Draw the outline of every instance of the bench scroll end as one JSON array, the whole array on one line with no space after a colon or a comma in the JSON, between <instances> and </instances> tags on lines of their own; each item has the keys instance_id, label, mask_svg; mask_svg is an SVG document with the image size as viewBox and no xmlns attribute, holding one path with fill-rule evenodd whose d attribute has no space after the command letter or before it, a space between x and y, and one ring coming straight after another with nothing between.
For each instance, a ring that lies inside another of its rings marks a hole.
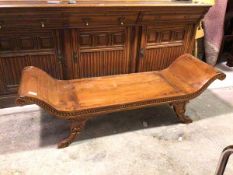
<instances>
[{"instance_id":1,"label":"bench scroll end","mask_svg":"<svg viewBox=\"0 0 233 175\"><path fill-rule=\"evenodd\" d=\"M218 71L217 74L217 79L222 80L224 80L226 78L226 74L222 73L224 72Z\"/></svg>"}]
</instances>

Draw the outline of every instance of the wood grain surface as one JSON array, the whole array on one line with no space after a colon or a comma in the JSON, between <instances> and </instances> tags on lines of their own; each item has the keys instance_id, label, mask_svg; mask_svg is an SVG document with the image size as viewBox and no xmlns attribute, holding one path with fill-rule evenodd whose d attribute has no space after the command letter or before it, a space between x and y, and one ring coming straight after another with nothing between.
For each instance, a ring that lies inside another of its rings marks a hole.
<instances>
[{"instance_id":1,"label":"wood grain surface","mask_svg":"<svg viewBox=\"0 0 233 175\"><path fill-rule=\"evenodd\" d=\"M193 122L185 113L185 107L187 102L197 96L206 89L209 84L216 79L224 80L225 75L207 64L188 54L184 54L178 58L167 68L160 71L156 71L136 73L129 74L80 79L68 80L56 80L40 69L33 67L26 67L23 72L17 101L17 104L22 105L34 103L40 106L50 113L62 119L71 120L71 128L70 135L58 144L58 148L62 148L68 146L76 137L80 133L86 122L90 118L102 114L115 112L123 110L127 110L167 103L173 106L178 118L181 122L188 123Z\"/></svg>"}]
</instances>

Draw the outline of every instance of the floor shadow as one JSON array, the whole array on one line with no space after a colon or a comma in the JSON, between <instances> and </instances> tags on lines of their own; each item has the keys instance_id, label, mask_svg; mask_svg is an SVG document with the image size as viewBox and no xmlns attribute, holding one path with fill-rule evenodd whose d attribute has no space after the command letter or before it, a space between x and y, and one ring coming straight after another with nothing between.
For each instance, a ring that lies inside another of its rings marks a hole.
<instances>
[{"instance_id":1,"label":"floor shadow","mask_svg":"<svg viewBox=\"0 0 233 175\"><path fill-rule=\"evenodd\" d=\"M69 134L69 123L52 116L42 110L27 111L13 112L12 113L0 116L0 154L3 154L15 152L33 150L42 147L51 146L55 145ZM148 128L163 126L167 126L179 123L173 110L167 105L157 106L143 109L120 112L99 116L88 121L86 126L77 139L76 142L89 139L112 135ZM187 114L195 121L211 118L225 114L233 113L233 101L231 104L208 89L207 91L200 96L189 103L187 107ZM232 95L232 90L227 92L219 91L218 94L225 93L225 96ZM143 127L143 122L147 123L149 127Z\"/></svg>"},{"instance_id":2,"label":"floor shadow","mask_svg":"<svg viewBox=\"0 0 233 175\"><path fill-rule=\"evenodd\" d=\"M78 138L79 141L94 138L127 132L143 129L145 128L143 125L143 121L147 123L149 128L161 126L167 126L173 124L179 123L179 122L172 108L167 105L160 105L160 106L128 111L120 112L99 116L93 119L89 120L86 126ZM209 118L219 116L224 114L233 113L233 106L222 99L210 90L206 90L202 95L197 98L193 100L187 105L187 109L186 113L191 119L195 121ZM41 139L40 146L44 146L56 144L69 134L69 129L68 122L58 120L50 116L43 111L41 114Z\"/></svg>"},{"instance_id":3,"label":"floor shadow","mask_svg":"<svg viewBox=\"0 0 233 175\"><path fill-rule=\"evenodd\" d=\"M77 140L83 140L100 137L116 134L132 131L138 130L142 129L146 127L147 128L161 126L174 124L179 122L173 110L167 105L163 105L150 108L146 108L138 110L132 110L128 111L120 112L99 116L88 121L84 129L81 133ZM69 134L69 123L66 121L59 120L55 118L48 115L45 111L41 111L41 133L40 146L44 146L56 144ZM149 126L145 126L145 121L146 123Z\"/></svg>"},{"instance_id":4,"label":"floor shadow","mask_svg":"<svg viewBox=\"0 0 233 175\"><path fill-rule=\"evenodd\" d=\"M221 88L223 89L210 90L206 90L205 93L202 94L196 98L190 101L187 106L187 110L186 114L190 116L191 119L195 121L205 119L223 115L226 114L233 113L233 105L232 107L233 102L233 98L231 99L232 103L231 105L224 97L225 96L231 97L232 95L232 90L231 90L227 88ZM220 94L226 94L222 97L219 97L222 95ZM219 94L220 96L217 95Z\"/></svg>"}]
</instances>

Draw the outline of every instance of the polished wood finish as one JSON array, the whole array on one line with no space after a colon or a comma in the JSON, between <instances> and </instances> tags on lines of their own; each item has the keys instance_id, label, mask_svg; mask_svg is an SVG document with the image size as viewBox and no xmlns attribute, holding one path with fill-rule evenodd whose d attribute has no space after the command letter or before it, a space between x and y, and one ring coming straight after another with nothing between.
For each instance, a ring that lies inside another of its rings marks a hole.
<instances>
[{"instance_id":1,"label":"polished wood finish","mask_svg":"<svg viewBox=\"0 0 233 175\"><path fill-rule=\"evenodd\" d=\"M70 80L56 80L40 69L33 67L26 67L23 72L19 92L19 96L17 100L17 104L22 105L33 103L37 104L52 114L62 119L74 121L72 123L76 122L75 127L71 127L71 135L58 146L60 147L68 146L80 130L84 125L85 121L97 115L114 112L122 110L128 110L166 103L173 106L179 120L185 123L190 123L192 120L185 115L185 105L189 100L194 98L204 91L210 83L216 79L224 79L225 75L217 70L194 57L188 54L184 54L178 58L166 69L159 71L145 72L130 74L109 76Z\"/></svg>"},{"instance_id":2,"label":"polished wood finish","mask_svg":"<svg viewBox=\"0 0 233 175\"><path fill-rule=\"evenodd\" d=\"M9 0L7 1L0 1L0 76L0 107L5 105L5 99L16 94L19 84L21 78L20 73L25 66L36 66L59 79L70 79L132 73L147 71L161 70L167 67L179 56L184 53L191 53L193 48L193 44L195 32L195 26L207 11L210 6L207 4L201 4L189 2L176 2L168 0L164 0L140 1L142 0L120 1L113 0L99 1L80 0L75 4L67 4L66 0L58 4L49 4L44 0Z\"/></svg>"},{"instance_id":3,"label":"polished wood finish","mask_svg":"<svg viewBox=\"0 0 233 175\"><path fill-rule=\"evenodd\" d=\"M77 4L68 4L68 0L60 0L61 3L57 4L48 4L47 0L3 0L1 1L0 2L0 7L3 8L43 8L47 7L54 8L60 7L61 8L73 7L80 8L87 7L85 8L96 7L130 7L157 7L178 6L182 7L197 6L209 6L209 5L202 3L193 3L189 2L192 0L177 1L177 2L169 0L154 0L150 1L132 0L128 1L122 0L121 1L117 0L104 0L106 1L101 0L97 1L89 0L77 0Z\"/></svg>"}]
</instances>

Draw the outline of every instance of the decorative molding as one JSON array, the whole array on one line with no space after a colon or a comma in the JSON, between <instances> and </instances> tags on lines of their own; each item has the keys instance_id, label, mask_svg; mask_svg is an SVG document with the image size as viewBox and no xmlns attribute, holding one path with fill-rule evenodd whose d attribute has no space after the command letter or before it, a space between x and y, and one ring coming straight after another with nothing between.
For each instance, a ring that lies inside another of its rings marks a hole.
<instances>
[{"instance_id":1,"label":"decorative molding","mask_svg":"<svg viewBox=\"0 0 233 175\"><path fill-rule=\"evenodd\" d=\"M100 48L106 47L110 48L108 47L120 46L124 47L126 39L125 32L124 30L120 31L103 31L93 30L95 31L84 32L80 32L78 37L79 37L80 42L79 43L80 49L95 48L102 47Z\"/></svg>"},{"instance_id":2,"label":"decorative molding","mask_svg":"<svg viewBox=\"0 0 233 175\"><path fill-rule=\"evenodd\" d=\"M3 57L4 55L4 53L13 52L19 53L20 52L29 52L41 50L49 50L47 49L54 50L55 48L55 39L53 36L52 32L44 32L42 33L40 32L36 33L25 33L21 35L17 36L11 35L13 36L1 36L0 39L0 52Z\"/></svg>"}]
</instances>

